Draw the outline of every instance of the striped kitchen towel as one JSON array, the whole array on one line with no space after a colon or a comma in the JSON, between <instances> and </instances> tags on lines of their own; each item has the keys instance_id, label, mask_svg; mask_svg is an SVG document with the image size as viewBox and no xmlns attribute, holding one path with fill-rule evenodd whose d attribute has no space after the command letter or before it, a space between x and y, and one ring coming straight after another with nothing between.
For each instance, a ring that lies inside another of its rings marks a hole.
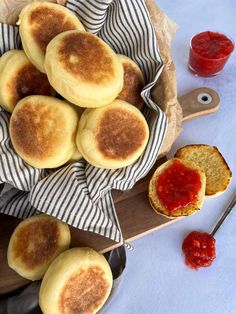
<instances>
[{"instance_id":1,"label":"striped kitchen towel","mask_svg":"<svg viewBox=\"0 0 236 314\"><path fill-rule=\"evenodd\" d=\"M157 104L153 102L150 96L150 92L160 76L163 67L154 30L144 0L134 0L130 1L124 0L68 0L67 7L75 13L88 31L97 35L110 45L118 53L124 54L132 58L140 67L147 82L141 94L146 104L143 113L149 125L150 133L148 144L142 156L132 165L121 169L111 170L95 168L82 160L55 170L36 169L26 164L14 151L9 138L8 128L10 115L2 109L0 113L0 183L6 182L19 190L11 199L0 208L1 212L20 217L24 217L34 214L36 210L56 217L75 227L97 233L118 242L122 241L122 235L111 194L112 189L126 190L132 188L134 184L148 173L157 158L166 131L167 121L165 114L161 111ZM1 54L8 50L20 47L20 39L17 27L1 24L0 29L0 50Z\"/></svg>"}]
</instances>

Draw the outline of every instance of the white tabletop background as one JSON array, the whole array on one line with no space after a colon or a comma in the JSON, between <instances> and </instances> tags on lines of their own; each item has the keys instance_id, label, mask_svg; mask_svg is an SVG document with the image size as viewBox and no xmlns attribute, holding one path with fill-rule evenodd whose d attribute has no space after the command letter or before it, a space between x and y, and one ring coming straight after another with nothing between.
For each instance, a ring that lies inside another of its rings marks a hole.
<instances>
[{"instance_id":1,"label":"white tabletop background","mask_svg":"<svg viewBox=\"0 0 236 314\"><path fill-rule=\"evenodd\" d=\"M236 207L216 235L217 258L211 267L194 271L186 267L181 252L181 246L183 238L187 233L193 230L210 231L232 197L236 192L236 53L234 52L224 70L219 76L210 79L196 77L187 70L188 51L189 41L192 36L202 30L216 30L226 33L236 41L236 0L198 0L194 1L178 0L157 0L158 6L180 25L173 43L173 58L177 69L178 91L179 95L186 93L192 89L205 86L215 89L221 95L221 107L217 113L183 123L183 130L173 147L168 157L172 157L177 149L185 145L195 143L204 143L217 146L227 161L233 173L233 179L227 191L222 195L213 199L206 199L202 209L199 213L137 240L132 243L135 248L135 252L127 252L127 267L124 273L123 280L115 299L106 310L105 314L225 314L236 314Z\"/></svg>"}]
</instances>

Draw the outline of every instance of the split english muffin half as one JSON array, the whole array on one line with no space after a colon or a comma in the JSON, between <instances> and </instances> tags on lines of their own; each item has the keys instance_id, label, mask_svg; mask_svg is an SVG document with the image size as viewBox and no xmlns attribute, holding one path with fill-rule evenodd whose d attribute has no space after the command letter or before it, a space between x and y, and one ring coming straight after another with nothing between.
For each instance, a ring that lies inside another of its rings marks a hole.
<instances>
[{"instance_id":1,"label":"split english muffin half","mask_svg":"<svg viewBox=\"0 0 236 314\"><path fill-rule=\"evenodd\" d=\"M84 30L83 26L77 17L68 9L60 5L52 3L44 2L33 2L24 7L19 16L19 20L18 22L20 35L22 42L23 48L25 52L30 60L41 72L45 73L44 64L45 55L47 46L50 41L57 35L63 32L76 29L80 30Z\"/></svg>"},{"instance_id":2,"label":"split english muffin half","mask_svg":"<svg viewBox=\"0 0 236 314\"><path fill-rule=\"evenodd\" d=\"M122 89L123 85L123 69L122 65L114 51L102 40L93 34L83 31L68 31L56 36L47 46L44 66L50 83L59 94L72 103L78 106L92 108L101 107L109 104L116 98Z\"/></svg>"},{"instance_id":3,"label":"split english muffin half","mask_svg":"<svg viewBox=\"0 0 236 314\"><path fill-rule=\"evenodd\" d=\"M60 166L67 162L72 156L76 149L76 132L79 119L78 113L75 107L69 103L53 97L43 96L28 96L18 102L10 118L10 137L14 148L18 155L26 162L32 166L38 168L55 168Z\"/></svg>"},{"instance_id":4,"label":"split english muffin half","mask_svg":"<svg viewBox=\"0 0 236 314\"><path fill-rule=\"evenodd\" d=\"M217 148L218 147L202 144L196 144L194 145L188 145L180 149L176 152L175 156L179 159L193 162L205 173L206 177L206 196L211 197L217 196L223 193L228 187L232 177L232 173L228 165L222 155Z\"/></svg>"},{"instance_id":5,"label":"split english muffin half","mask_svg":"<svg viewBox=\"0 0 236 314\"><path fill-rule=\"evenodd\" d=\"M44 95L53 96L55 93L54 89L50 86L46 75L40 72L29 60L23 50L10 50L2 55L0 59L0 104L7 112L12 112L17 102L23 98L30 95Z\"/></svg>"},{"instance_id":6,"label":"split english muffin half","mask_svg":"<svg viewBox=\"0 0 236 314\"><path fill-rule=\"evenodd\" d=\"M83 157L91 164L96 167L110 169L115 169L125 167L135 162L140 157L144 150L148 141L149 135L149 129L146 120L140 111L132 105L120 100L115 100L110 105L94 109L86 109L83 113L79 122L76 140L77 146Z\"/></svg>"},{"instance_id":7,"label":"split english muffin half","mask_svg":"<svg viewBox=\"0 0 236 314\"><path fill-rule=\"evenodd\" d=\"M79 313L86 313L93 314L99 311L109 296L112 286L112 275L110 267L104 256L89 248L83 247L85 248L74 248L64 252L55 259L49 267L44 277L40 288L39 303L44 314Z\"/></svg>"},{"instance_id":8,"label":"split english muffin half","mask_svg":"<svg viewBox=\"0 0 236 314\"><path fill-rule=\"evenodd\" d=\"M157 213L169 218L173 218L185 216L188 216L195 213L200 210L204 201L205 197L206 178L204 172L192 162L175 158L174 158L167 161L156 169L149 183L148 195L149 201L152 207Z\"/></svg>"},{"instance_id":9,"label":"split english muffin half","mask_svg":"<svg viewBox=\"0 0 236 314\"><path fill-rule=\"evenodd\" d=\"M64 223L50 216L44 215L38 215L31 217L24 220L16 227L10 239L7 253L8 265L17 272L21 276L30 280L38 280L42 278L53 259L59 254L69 248L71 239L69 227Z\"/></svg>"}]
</instances>

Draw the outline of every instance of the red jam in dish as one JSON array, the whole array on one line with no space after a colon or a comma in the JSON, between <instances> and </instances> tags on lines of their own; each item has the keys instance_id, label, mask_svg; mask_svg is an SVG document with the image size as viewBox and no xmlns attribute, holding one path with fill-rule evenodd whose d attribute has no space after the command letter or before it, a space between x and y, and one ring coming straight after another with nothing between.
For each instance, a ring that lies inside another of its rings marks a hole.
<instances>
[{"instance_id":1,"label":"red jam in dish","mask_svg":"<svg viewBox=\"0 0 236 314\"><path fill-rule=\"evenodd\" d=\"M218 74L222 70L230 55L234 49L234 45L232 41L224 35L216 32L206 31L196 35L192 38L190 46L189 63L189 68L197 74L201 76L210 76Z\"/></svg>"},{"instance_id":2,"label":"red jam in dish","mask_svg":"<svg viewBox=\"0 0 236 314\"><path fill-rule=\"evenodd\" d=\"M182 250L185 256L185 262L187 266L191 268L196 270L201 267L208 267L211 265L213 261L216 257L215 246L215 240L213 236L207 233L198 232L196 231L192 231L184 240L182 246Z\"/></svg>"},{"instance_id":3,"label":"red jam in dish","mask_svg":"<svg viewBox=\"0 0 236 314\"><path fill-rule=\"evenodd\" d=\"M188 168L179 161L178 160L174 160L173 164L168 168L158 177L157 184L157 194L160 200L165 207L168 211L170 213L180 208L185 207L196 200L198 193L201 188L201 182L200 177L197 171Z\"/></svg>"}]
</instances>

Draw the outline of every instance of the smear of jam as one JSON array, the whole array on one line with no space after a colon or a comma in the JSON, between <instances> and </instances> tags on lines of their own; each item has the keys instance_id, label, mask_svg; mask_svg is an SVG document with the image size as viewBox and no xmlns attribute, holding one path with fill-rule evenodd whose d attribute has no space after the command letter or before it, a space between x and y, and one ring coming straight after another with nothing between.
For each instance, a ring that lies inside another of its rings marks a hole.
<instances>
[{"instance_id":1,"label":"smear of jam","mask_svg":"<svg viewBox=\"0 0 236 314\"><path fill-rule=\"evenodd\" d=\"M196 200L198 193L201 188L201 180L199 175L197 171L189 168L184 165L179 161L175 160L172 165L168 168L158 177L156 189L157 189L157 194L160 200L165 207L168 211L170 213L177 209L185 207Z\"/></svg>"}]
</instances>

